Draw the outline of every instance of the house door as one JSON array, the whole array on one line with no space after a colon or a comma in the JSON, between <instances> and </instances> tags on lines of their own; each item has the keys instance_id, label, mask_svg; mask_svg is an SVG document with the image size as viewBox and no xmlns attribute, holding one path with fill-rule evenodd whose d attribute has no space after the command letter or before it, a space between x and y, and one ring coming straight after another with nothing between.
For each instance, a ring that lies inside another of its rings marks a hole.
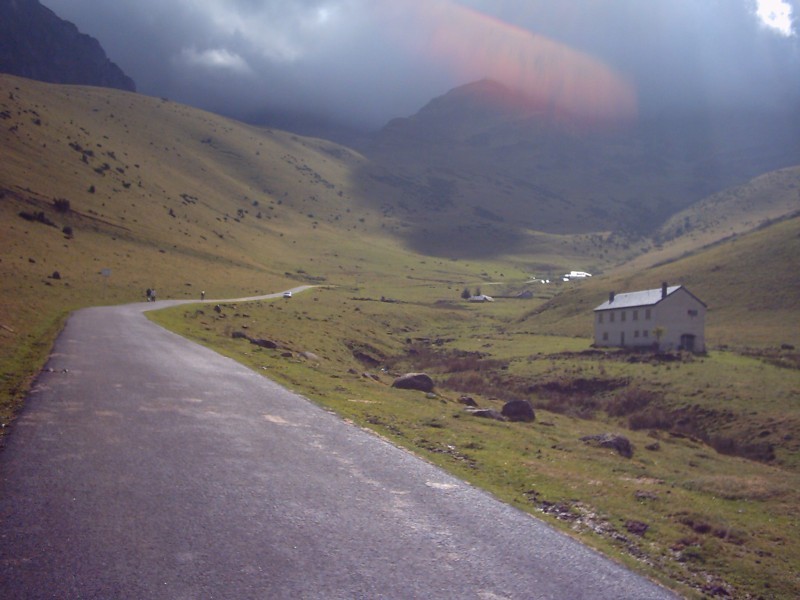
<instances>
[{"instance_id":1,"label":"house door","mask_svg":"<svg viewBox=\"0 0 800 600\"><path fill-rule=\"evenodd\" d=\"M625 345L625 333L623 332L621 332L620 337L620 346L624 347Z\"/></svg>"},{"instance_id":2,"label":"house door","mask_svg":"<svg viewBox=\"0 0 800 600\"><path fill-rule=\"evenodd\" d=\"M695 344L696 336L691 334L682 334L680 340L682 350L683 349L691 352L695 352Z\"/></svg>"}]
</instances>

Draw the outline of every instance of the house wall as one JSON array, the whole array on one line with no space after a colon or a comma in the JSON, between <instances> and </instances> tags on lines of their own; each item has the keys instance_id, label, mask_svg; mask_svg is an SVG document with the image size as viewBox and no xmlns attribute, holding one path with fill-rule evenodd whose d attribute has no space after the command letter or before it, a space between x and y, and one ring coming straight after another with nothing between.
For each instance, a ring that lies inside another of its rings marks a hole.
<instances>
[{"instance_id":1,"label":"house wall","mask_svg":"<svg viewBox=\"0 0 800 600\"><path fill-rule=\"evenodd\" d=\"M704 335L706 307L685 290L681 288L657 304L654 308L656 315L656 327L663 328L663 334L661 338L660 349L664 351L673 351L681 348L681 337L686 334L695 336L694 350L700 352L705 351L705 339Z\"/></svg>"},{"instance_id":2,"label":"house wall","mask_svg":"<svg viewBox=\"0 0 800 600\"><path fill-rule=\"evenodd\" d=\"M655 326L655 307L638 307L600 311L595 314L595 345L600 346L614 346L637 347L651 346L655 340L652 333Z\"/></svg>"},{"instance_id":3,"label":"house wall","mask_svg":"<svg viewBox=\"0 0 800 600\"><path fill-rule=\"evenodd\" d=\"M625 308L595 312L594 342L596 346L645 347L651 346L658 341L660 350L665 351L678 350L681 346L681 337L688 334L694 336L694 350L700 352L705 350L704 332L706 307L684 289L679 289L652 306ZM658 328L663 332L659 340L655 333Z\"/></svg>"}]
</instances>

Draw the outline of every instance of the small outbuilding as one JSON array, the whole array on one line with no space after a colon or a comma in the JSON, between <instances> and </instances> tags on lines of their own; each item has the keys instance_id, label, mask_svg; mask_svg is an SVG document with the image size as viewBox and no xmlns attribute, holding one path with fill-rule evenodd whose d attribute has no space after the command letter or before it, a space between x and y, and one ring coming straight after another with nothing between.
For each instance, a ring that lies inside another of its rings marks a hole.
<instances>
[{"instance_id":1,"label":"small outbuilding","mask_svg":"<svg viewBox=\"0 0 800 600\"><path fill-rule=\"evenodd\" d=\"M685 350L695 352L705 352L705 319L707 305L682 286L669 286L663 282L661 289L656 289L617 294L611 291L608 300L594 309L594 342L596 346L637 347L655 347L661 351Z\"/></svg>"}]
</instances>

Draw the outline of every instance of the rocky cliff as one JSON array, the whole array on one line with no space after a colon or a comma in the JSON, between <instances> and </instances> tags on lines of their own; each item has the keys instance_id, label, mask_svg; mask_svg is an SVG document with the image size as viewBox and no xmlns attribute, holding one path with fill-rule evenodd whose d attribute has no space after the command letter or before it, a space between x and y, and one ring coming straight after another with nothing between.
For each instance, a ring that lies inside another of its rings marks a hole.
<instances>
[{"instance_id":1,"label":"rocky cliff","mask_svg":"<svg viewBox=\"0 0 800 600\"><path fill-rule=\"evenodd\" d=\"M131 91L135 91L135 83L118 66L109 60L99 42L90 36L81 33L75 25L60 18L49 9L43 6L36 0L0 0L0 71L11 74L52 83L62 83L108 87Z\"/></svg>"}]
</instances>

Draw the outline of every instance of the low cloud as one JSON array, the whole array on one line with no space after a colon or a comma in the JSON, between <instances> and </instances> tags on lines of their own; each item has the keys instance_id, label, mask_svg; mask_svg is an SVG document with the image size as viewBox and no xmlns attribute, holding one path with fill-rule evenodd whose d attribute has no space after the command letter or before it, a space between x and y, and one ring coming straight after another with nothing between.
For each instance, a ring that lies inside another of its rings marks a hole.
<instances>
[{"instance_id":1,"label":"low cloud","mask_svg":"<svg viewBox=\"0 0 800 600\"><path fill-rule=\"evenodd\" d=\"M183 67L194 68L199 67L211 69L223 69L246 75L254 75L253 71L248 64L242 57L223 48L219 49L208 49L203 51L199 51L194 48L189 48L182 51L177 60L179 67Z\"/></svg>"},{"instance_id":2,"label":"low cloud","mask_svg":"<svg viewBox=\"0 0 800 600\"><path fill-rule=\"evenodd\" d=\"M310 112L367 128L377 128L393 117L411 114L432 98L469 81L489 77L521 82L550 103L574 104L573 109L616 110L633 101L640 111L747 106L776 108L800 104L800 46L797 33L800 0L791 0L795 28L787 32L768 26L756 13L756 0L558 0L294 0L148 0L109 2L90 0L43 0L44 4L100 41L111 58L133 78L141 92L170 98L240 118L276 111Z\"/></svg>"}]
</instances>

